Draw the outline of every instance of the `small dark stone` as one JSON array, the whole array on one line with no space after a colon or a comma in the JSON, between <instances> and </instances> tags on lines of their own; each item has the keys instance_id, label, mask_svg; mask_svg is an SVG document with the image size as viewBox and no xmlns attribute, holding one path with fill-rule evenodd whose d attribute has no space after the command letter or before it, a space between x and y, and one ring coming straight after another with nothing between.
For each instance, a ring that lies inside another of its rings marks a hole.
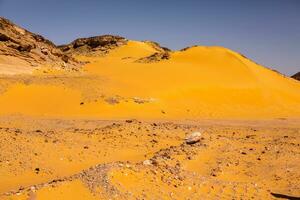
<instances>
[{"instance_id":1,"label":"small dark stone","mask_svg":"<svg viewBox=\"0 0 300 200\"><path fill-rule=\"evenodd\" d=\"M158 143L158 141L154 139L153 139L149 142L154 143Z\"/></svg>"},{"instance_id":2,"label":"small dark stone","mask_svg":"<svg viewBox=\"0 0 300 200\"><path fill-rule=\"evenodd\" d=\"M4 42L9 40L11 39L7 36L1 33L0 34L0 41Z\"/></svg>"},{"instance_id":3,"label":"small dark stone","mask_svg":"<svg viewBox=\"0 0 300 200\"><path fill-rule=\"evenodd\" d=\"M26 51L24 52L30 52L31 50L32 48L33 50L33 46L28 44L21 44L17 47L17 51L18 50L22 52Z\"/></svg>"},{"instance_id":4,"label":"small dark stone","mask_svg":"<svg viewBox=\"0 0 300 200\"><path fill-rule=\"evenodd\" d=\"M35 172L37 175L40 171L40 168L35 168Z\"/></svg>"}]
</instances>

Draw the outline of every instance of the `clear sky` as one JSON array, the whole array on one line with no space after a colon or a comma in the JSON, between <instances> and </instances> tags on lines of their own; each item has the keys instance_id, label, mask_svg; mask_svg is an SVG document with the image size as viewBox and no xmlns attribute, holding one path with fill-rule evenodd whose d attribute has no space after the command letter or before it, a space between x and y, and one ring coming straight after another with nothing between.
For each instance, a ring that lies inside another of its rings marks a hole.
<instances>
[{"instance_id":1,"label":"clear sky","mask_svg":"<svg viewBox=\"0 0 300 200\"><path fill-rule=\"evenodd\" d=\"M261 64L279 71L287 75L292 75L300 70L300 0L171 0L0 0L0 15L33 32L39 33L57 44L67 43L79 37L85 37L104 34L113 34L120 35L129 39L140 40L152 40L172 49L179 49L193 45L225 46L241 53Z\"/></svg>"}]
</instances>

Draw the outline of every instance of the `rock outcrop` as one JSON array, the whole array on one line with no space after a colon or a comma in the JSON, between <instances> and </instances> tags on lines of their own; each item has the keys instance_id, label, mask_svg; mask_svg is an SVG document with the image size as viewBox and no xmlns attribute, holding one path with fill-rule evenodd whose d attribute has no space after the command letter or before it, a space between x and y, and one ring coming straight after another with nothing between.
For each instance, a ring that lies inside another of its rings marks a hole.
<instances>
[{"instance_id":1,"label":"rock outcrop","mask_svg":"<svg viewBox=\"0 0 300 200\"><path fill-rule=\"evenodd\" d=\"M292 76L291 77L299 81L300 81L300 72L297 73Z\"/></svg>"},{"instance_id":2,"label":"rock outcrop","mask_svg":"<svg viewBox=\"0 0 300 200\"><path fill-rule=\"evenodd\" d=\"M143 41L153 47L157 52L156 52L149 56L136 60L136 62L141 63L149 63L158 62L164 60L168 60L170 58L170 54L171 50L165 47L160 46L158 43L151 41Z\"/></svg>"},{"instance_id":3,"label":"rock outcrop","mask_svg":"<svg viewBox=\"0 0 300 200\"><path fill-rule=\"evenodd\" d=\"M45 66L71 70L79 70L80 63L70 56L64 53L54 44L50 41L39 35L30 32L16 25L10 21L4 18L0 17L0 56L2 61L1 64L5 65L6 63L13 64L15 60L21 61L34 69L36 67Z\"/></svg>"},{"instance_id":4,"label":"rock outcrop","mask_svg":"<svg viewBox=\"0 0 300 200\"><path fill-rule=\"evenodd\" d=\"M60 49L65 53L69 55L85 55L89 56L98 55L103 55L107 54L110 50L114 49L127 43L127 40L124 38L119 36L107 35L103 35L101 36L97 36L86 38L80 38L75 40L69 44L59 46L59 50Z\"/></svg>"}]
</instances>

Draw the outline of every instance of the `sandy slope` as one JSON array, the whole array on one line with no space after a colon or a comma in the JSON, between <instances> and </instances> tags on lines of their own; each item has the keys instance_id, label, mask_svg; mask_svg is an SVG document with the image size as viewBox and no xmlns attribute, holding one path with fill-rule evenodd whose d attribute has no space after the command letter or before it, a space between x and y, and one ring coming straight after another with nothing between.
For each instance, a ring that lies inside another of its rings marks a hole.
<instances>
[{"instance_id":1,"label":"sandy slope","mask_svg":"<svg viewBox=\"0 0 300 200\"><path fill-rule=\"evenodd\" d=\"M92 62L84 67L85 72L77 75L51 75L51 72L33 77L21 77L13 80L6 80L5 91L0 97L0 114L19 114L55 117L96 117L105 119L128 118L159 119L189 119L212 118L267 118L300 117L300 83L256 64L233 51L220 47L193 47L186 50L170 53L170 59L152 63L137 63L136 60L150 55L158 51L149 44L142 42L130 41L127 45L117 48L105 57L88 57L78 56L79 59Z\"/></svg>"}]
</instances>

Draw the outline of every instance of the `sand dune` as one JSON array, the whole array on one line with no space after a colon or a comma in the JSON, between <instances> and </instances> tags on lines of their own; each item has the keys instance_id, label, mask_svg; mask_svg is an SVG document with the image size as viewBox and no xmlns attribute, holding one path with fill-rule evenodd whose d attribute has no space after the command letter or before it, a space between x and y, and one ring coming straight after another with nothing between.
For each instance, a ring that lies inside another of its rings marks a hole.
<instances>
[{"instance_id":1,"label":"sand dune","mask_svg":"<svg viewBox=\"0 0 300 200\"><path fill-rule=\"evenodd\" d=\"M21 80L7 85L7 89L0 97L0 114L18 114L55 117L97 117L105 119L126 118L165 119L189 119L212 118L259 118L300 117L300 96L299 92L300 86L298 82L257 64L237 53L222 47L194 47L181 51L170 52L169 59L148 63L135 62L136 60L152 55L158 51L149 44L144 42L130 41L127 44L111 51L107 56L77 56L77 59L91 62L83 67L83 73L79 73L72 79L71 75L67 83L61 78L61 83L55 83L58 79L52 78L53 84L49 83L45 84L42 80L57 76L50 73L38 75L39 81L32 79L32 84L26 84ZM87 86L82 88L81 82L86 82ZM115 100L114 104L109 103L109 99Z\"/></svg>"}]
</instances>

